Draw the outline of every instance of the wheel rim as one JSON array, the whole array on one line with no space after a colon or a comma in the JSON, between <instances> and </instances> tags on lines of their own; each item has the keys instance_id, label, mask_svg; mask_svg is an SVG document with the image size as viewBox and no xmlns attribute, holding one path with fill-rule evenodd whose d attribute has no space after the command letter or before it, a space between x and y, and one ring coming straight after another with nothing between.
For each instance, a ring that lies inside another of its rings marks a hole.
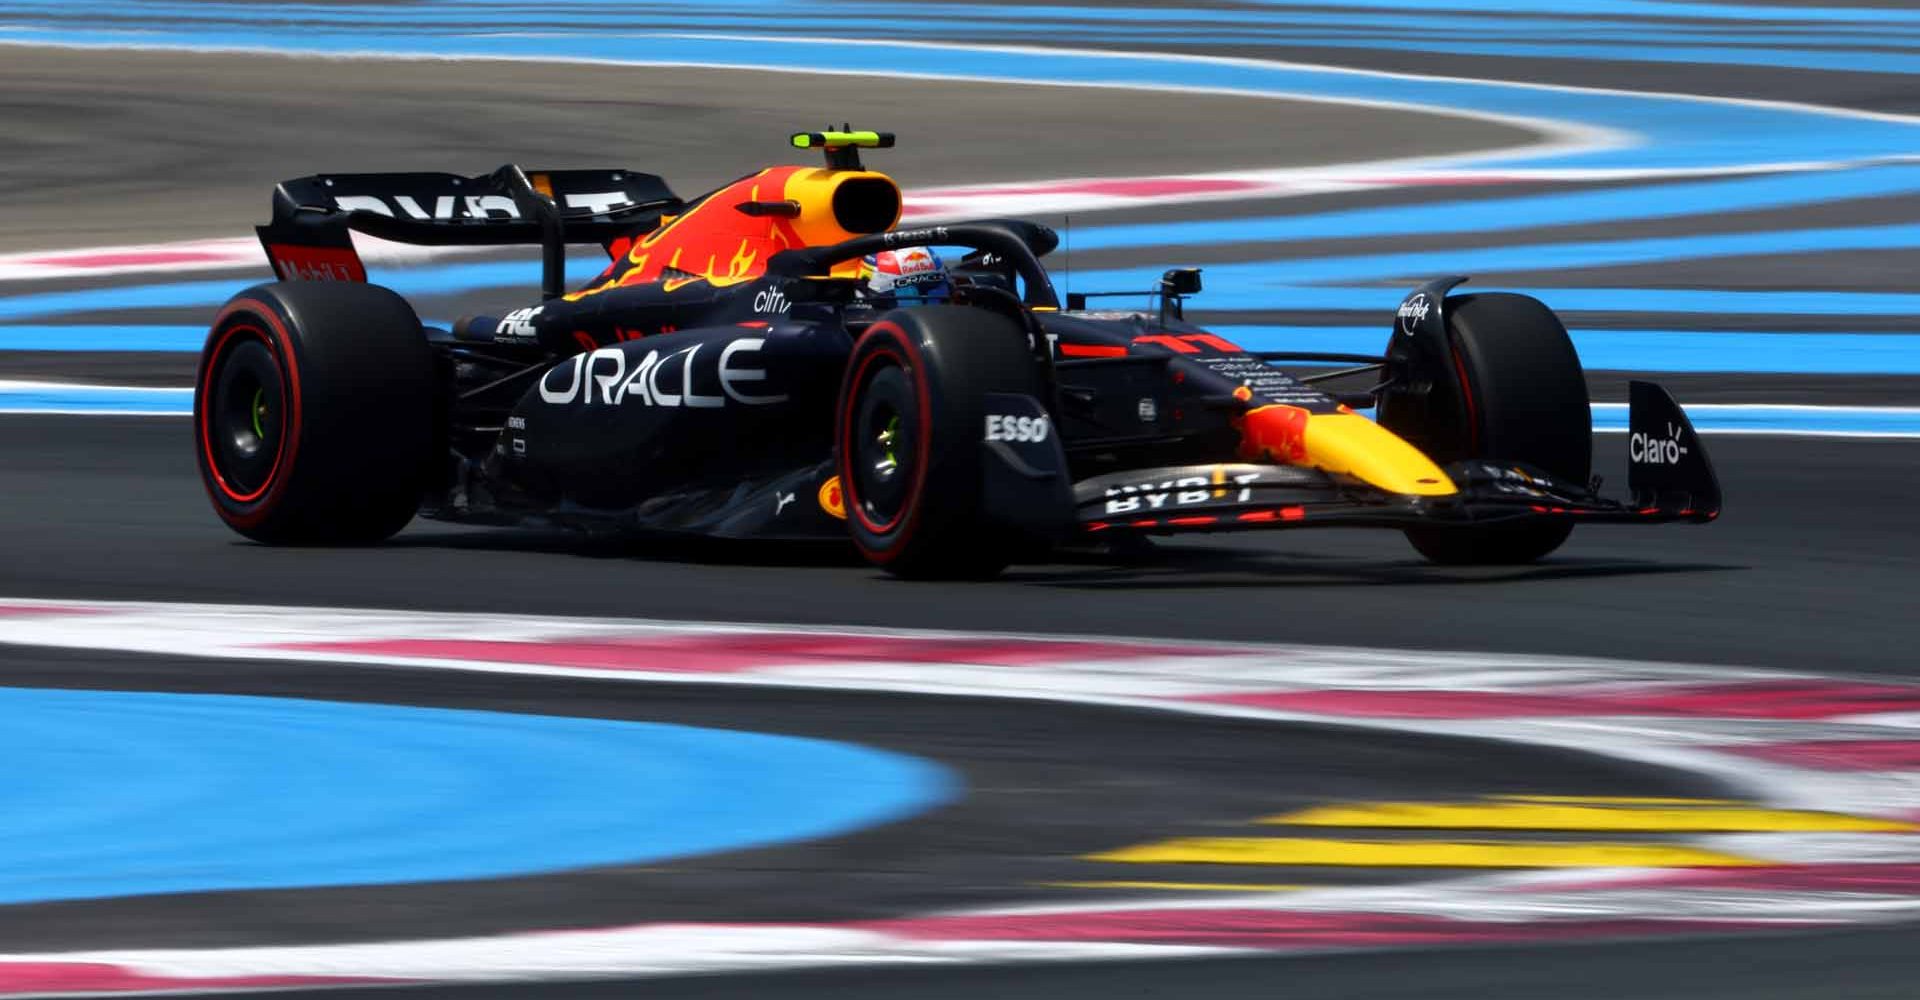
<instances>
[{"instance_id":1,"label":"wheel rim","mask_svg":"<svg viewBox=\"0 0 1920 1000\"><path fill-rule=\"evenodd\" d=\"M911 379L900 367L890 364L879 367L863 385L851 429L851 470L854 482L853 498L869 522L885 532L897 524L910 504L919 460L919 426Z\"/></svg>"},{"instance_id":2,"label":"wheel rim","mask_svg":"<svg viewBox=\"0 0 1920 1000\"><path fill-rule=\"evenodd\" d=\"M286 405L283 376L277 356L261 338L248 336L237 340L215 359L204 404L207 451L217 482L230 499L240 503L256 499L272 482L285 447Z\"/></svg>"}]
</instances>

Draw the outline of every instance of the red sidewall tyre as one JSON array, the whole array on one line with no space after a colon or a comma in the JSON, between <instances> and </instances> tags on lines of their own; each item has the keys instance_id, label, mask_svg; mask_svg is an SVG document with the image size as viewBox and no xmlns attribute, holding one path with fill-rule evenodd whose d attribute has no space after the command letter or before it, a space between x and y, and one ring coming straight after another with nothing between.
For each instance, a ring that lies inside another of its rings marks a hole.
<instances>
[{"instance_id":1,"label":"red sidewall tyre","mask_svg":"<svg viewBox=\"0 0 1920 1000\"><path fill-rule=\"evenodd\" d=\"M836 411L836 458L851 539L866 559L896 575L913 578L984 578L1000 572L1019 548L1018 533L997 522L985 505L982 432L988 394L1023 394L1043 398L1041 374L1022 327L1004 315L970 307L947 305L891 312L864 331L851 352Z\"/></svg>"},{"instance_id":2,"label":"red sidewall tyre","mask_svg":"<svg viewBox=\"0 0 1920 1000\"><path fill-rule=\"evenodd\" d=\"M912 383L917 427L928 428L932 419L930 390L926 382L925 369L912 342L896 323L884 321L869 328L856 351L857 367L851 364L846 382L850 389L843 392L837 427L850 429L858 417L854 410L861 397L858 390L889 366L901 371ZM847 516L860 529L854 537L863 554L878 565L891 561L909 544L919 522L928 473L931 437L925 432L915 435L910 467L911 478L904 501L882 523L856 492L848 495ZM837 470L843 485L857 482L851 463L854 449L843 439L838 449L839 465Z\"/></svg>"},{"instance_id":3,"label":"red sidewall tyre","mask_svg":"<svg viewBox=\"0 0 1920 1000\"><path fill-rule=\"evenodd\" d=\"M277 506L290 477L280 473L296 463L302 424L298 364L282 320L264 303L254 299L238 298L229 302L216 319L198 367L194 412L196 452L206 487L220 517L237 530L256 529ZM218 467L209 420L213 378L229 352L250 339L267 347L279 372L280 397L288 403L278 414L278 430L273 462L265 481L255 488L242 489L231 483Z\"/></svg>"},{"instance_id":4,"label":"red sidewall tyre","mask_svg":"<svg viewBox=\"0 0 1920 1000\"><path fill-rule=\"evenodd\" d=\"M256 286L231 299L216 317L198 366L193 424L196 458L208 496L222 522L249 539L276 544L356 544L385 539L410 521L432 476L436 385L433 356L411 307L389 290L364 284L288 282Z\"/></svg>"}]
</instances>

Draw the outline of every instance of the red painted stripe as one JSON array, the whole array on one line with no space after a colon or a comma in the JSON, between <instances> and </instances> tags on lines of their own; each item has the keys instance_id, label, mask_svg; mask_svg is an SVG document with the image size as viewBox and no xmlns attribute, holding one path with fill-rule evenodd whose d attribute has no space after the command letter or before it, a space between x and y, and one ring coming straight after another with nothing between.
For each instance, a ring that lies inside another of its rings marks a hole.
<instances>
[{"instance_id":1,"label":"red painted stripe","mask_svg":"<svg viewBox=\"0 0 1920 1000\"><path fill-rule=\"evenodd\" d=\"M0 605L0 617L25 617L102 614L107 612L101 609L55 605Z\"/></svg>"},{"instance_id":2,"label":"red painted stripe","mask_svg":"<svg viewBox=\"0 0 1920 1000\"><path fill-rule=\"evenodd\" d=\"M577 668L680 672L730 672L819 663L874 662L943 663L1014 666L1182 655L1218 655L1215 650L1091 642L1057 642L988 638L904 638L844 635L764 633L547 641L509 641L441 639L402 639L276 644L266 648L333 654L533 664Z\"/></svg>"},{"instance_id":3,"label":"red painted stripe","mask_svg":"<svg viewBox=\"0 0 1920 1000\"><path fill-rule=\"evenodd\" d=\"M154 250L150 251L114 251L29 257L19 263L44 266L74 268L104 268L138 266L156 266L192 263L246 262L250 259L229 252L180 250Z\"/></svg>"},{"instance_id":4,"label":"red painted stripe","mask_svg":"<svg viewBox=\"0 0 1920 1000\"><path fill-rule=\"evenodd\" d=\"M279 988L313 986L334 986L404 982L386 978L342 976L254 976L198 978L149 975L121 965L75 962L0 962L0 995L172 991L245 988Z\"/></svg>"},{"instance_id":5,"label":"red painted stripe","mask_svg":"<svg viewBox=\"0 0 1920 1000\"><path fill-rule=\"evenodd\" d=\"M1756 745L1725 746L1720 749L1726 752L1800 767L1836 771L1899 771L1920 770L1920 740L1866 740L1836 741L1810 741Z\"/></svg>"},{"instance_id":6,"label":"red painted stripe","mask_svg":"<svg viewBox=\"0 0 1920 1000\"><path fill-rule=\"evenodd\" d=\"M1276 186L1272 182L1212 178L1144 177L1134 178L1102 179L1022 186L949 189L912 192L915 198L931 200L961 197L971 198L1063 194L1084 194L1129 197L1161 197L1185 194L1229 193L1272 189Z\"/></svg>"},{"instance_id":7,"label":"red painted stripe","mask_svg":"<svg viewBox=\"0 0 1920 1000\"><path fill-rule=\"evenodd\" d=\"M1201 696L1195 700L1319 714L1374 717L1458 719L1595 715L1712 717L1774 719L1817 719L1865 713L1920 710L1920 687L1812 681L1779 681L1712 685L1679 685L1608 691L1594 689L1530 692L1363 690L1309 690Z\"/></svg>"},{"instance_id":8,"label":"red painted stripe","mask_svg":"<svg viewBox=\"0 0 1920 1000\"><path fill-rule=\"evenodd\" d=\"M1276 949L1309 946L1363 947L1591 939L1671 934L1680 929L1694 933L1781 928L1782 924L1760 921L1635 919L1540 921L1476 921L1409 915L1350 912L1295 912L1248 908L1148 909L1067 913L955 916L868 922L850 926L916 940L949 941L1007 940L1070 942L1101 942Z\"/></svg>"}]
</instances>

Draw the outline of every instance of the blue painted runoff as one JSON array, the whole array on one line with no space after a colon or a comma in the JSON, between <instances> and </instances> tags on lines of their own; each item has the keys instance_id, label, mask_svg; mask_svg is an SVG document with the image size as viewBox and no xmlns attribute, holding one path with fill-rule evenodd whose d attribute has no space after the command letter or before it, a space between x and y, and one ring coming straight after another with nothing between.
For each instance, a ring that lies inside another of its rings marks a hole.
<instances>
[{"instance_id":1,"label":"blue painted runoff","mask_svg":"<svg viewBox=\"0 0 1920 1000\"><path fill-rule=\"evenodd\" d=\"M0 760L0 904L165 893L399 883L504 877L599 865L642 864L841 834L918 814L960 794L956 777L930 761L843 743L664 724L254 697L0 688Z\"/></svg>"},{"instance_id":2,"label":"blue painted runoff","mask_svg":"<svg viewBox=\"0 0 1920 1000\"><path fill-rule=\"evenodd\" d=\"M35 325L0 326L0 350L14 350L56 352L196 352L202 350L208 334L207 326L137 325L96 325L49 326Z\"/></svg>"},{"instance_id":3,"label":"blue painted runoff","mask_svg":"<svg viewBox=\"0 0 1920 1000\"><path fill-rule=\"evenodd\" d=\"M1704 435L1732 433L1782 433L1895 438L1920 438L1920 407L1830 407L1757 404L1719 407L1689 407L1688 414L1696 429ZM1599 432L1622 432L1628 429L1628 408L1625 403L1593 404L1593 427Z\"/></svg>"},{"instance_id":4,"label":"blue painted runoff","mask_svg":"<svg viewBox=\"0 0 1920 1000\"><path fill-rule=\"evenodd\" d=\"M1920 245L1920 224L1897 224L1779 231L1701 234L1609 241L1582 241L1411 252L1275 259L1207 265L1208 290L1194 306L1209 309L1368 309L1394 306L1402 290L1355 288L1349 283L1393 279L1408 281L1438 275L1608 267L1746 255L1904 249ZM1917 313L1915 296L1897 293L1793 293L1628 288L1609 290L1602 306L1574 306L1559 298L1545 298L1555 308L1652 311ZM212 307L242 287L233 278L26 294L0 298L0 323L39 319L75 311ZM526 285L537 271L525 261L498 261L383 270L370 277L405 296L452 295L487 288ZM1083 291L1153 287L1164 267L1062 271L1061 280ZM1798 296L1793 303L1826 301L1828 306L1741 308L1742 300L1767 295ZM584 283L600 271L603 261L578 258L567 266L568 281ZM1080 249L1132 245L1097 232L1090 240L1076 238ZM36 335L45 343L68 345L80 340L57 332L58 327L38 327ZM1138 230L1124 235L1151 242L1163 237ZM1702 303L1696 306L1661 306L1662 301ZM8 327L0 327L0 345L7 345ZM1163 266L1177 266L1183 262L1171 254Z\"/></svg>"},{"instance_id":5,"label":"blue painted runoff","mask_svg":"<svg viewBox=\"0 0 1920 1000\"><path fill-rule=\"evenodd\" d=\"M1703 217L1813 203L1894 196L1920 191L1920 166L1901 165L1847 170L1796 172L1729 179L1667 183L1464 201L1444 201L1300 214L1155 223L1075 226L1062 252L1147 247L1297 241L1491 232L1664 218ZM1793 249L1783 239L1778 246Z\"/></svg>"},{"instance_id":6,"label":"blue painted runoff","mask_svg":"<svg viewBox=\"0 0 1920 1000\"><path fill-rule=\"evenodd\" d=\"M66 385L51 383L11 383L0 380L0 413L24 414L43 413L191 415L194 391L190 388L158 388L123 386Z\"/></svg>"},{"instance_id":7,"label":"blue painted runoff","mask_svg":"<svg viewBox=\"0 0 1920 1000\"><path fill-rule=\"evenodd\" d=\"M1657 18L1658 39L1725 33L1755 21L1772 31L1758 36L1774 44L1809 44L1864 31L1895 35L1920 23L1914 12L1890 8L1862 9L1643 2L1635 4L1549 4L1536 0L1511 3L1401 3L1366 0L1362 3L1268 3L1252 10L1183 5L1157 5L1133 8L1037 4L994 12L996 20L1047 23L1066 36L1097 31L1096 25L1140 24L1159 31L1209 25L1256 31L1265 28L1364 28L1389 37L1398 32L1466 32L1490 38L1519 33L1581 38L1598 29L1649 31L1645 18ZM281 19L309 26L379 27L386 30L434 30L512 27L537 19L543 26L580 29L606 28L606 13L585 4L423 2L400 7L376 4L158 3L147 0L94 0L90 7L97 15L148 29L271 23ZM977 8L955 3L861 3L856 9L839 0L761 2L736 0L693 8L664 4L632 4L628 12L671 14L675 25L731 24L746 31L817 27L823 19L859 11L859 18L846 18L846 30L875 26L905 34L931 37L978 32L984 27ZM71 9L45 1L8 4L13 15L51 25ZM1544 20L1505 16L1551 14Z\"/></svg>"},{"instance_id":8,"label":"blue painted runoff","mask_svg":"<svg viewBox=\"0 0 1920 1000\"><path fill-rule=\"evenodd\" d=\"M1777 332L1673 330L1575 330L1571 333L1583 363L1589 370L1771 374L1920 375L1920 333ZM189 412L191 407L191 389L0 383L0 410L29 410ZM0 348L54 351L82 349L164 353L198 352L205 333L198 328L150 327L52 328L0 326ZM1210 325L1216 332L1248 349L1367 353L1381 350L1390 329L1384 320L1379 326ZM78 343L70 332L77 329L89 331Z\"/></svg>"},{"instance_id":9,"label":"blue painted runoff","mask_svg":"<svg viewBox=\"0 0 1920 1000\"><path fill-rule=\"evenodd\" d=\"M1920 223L1752 232L1695 234L1618 240L1515 244L1510 246L1451 248L1442 250L1280 259L1208 265L1205 269L1210 288L1220 292L1195 301L1196 308L1274 308L1277 301L1267 289L1275 284L1332 283L1442 275L1610 267L1739 256L1870 250L1896 250L1920 246ZM1071 278L1083 291L1153 287L1163 266L1075 271ZM1250 306L1249 298L1264 296L1267 301Z\"/></svg>"},{"instance_id":10,"label":"blue painted runoff","mask_svg":"<svg viewBox=\"0 0 1920 1000\"><path fill-rule=\"evenodd\" d=\"M1584 367L1591 371L1615 371L1768 374L1845 374L1920 375L1920 334L1878 333L1766 333L1713 331L1641 330L1572 330L1571 335ZM1265 326L1213 325L1211 330L1249 350L1288 350L1348 353L1377 353L1385 349L1391 328L1384 322L1377 327Z\"/></svg>"},{"instance_id":11,"label":"blue painted runoff","mask_svg":"<svg viewBox=\"0 0 1920 1000\"><path fill-rule=\"evenodd\" d=\"M1909 409L1855 406L1825 406L1755 405L1693 413L1701 431L1729 430L1751 432L1849 434L1868 436L1920 437L1920 408ZM190 415L192 405L191 390L106 387L63 387L59 389L17 389L0 384L0 414L67 413ZM1344 331L1348 339L1288 340L1285 345L1298 349L1376 351L1383 337L1380 331ZM1610 404L1595 404L1596 430L1615 430L1625 427L1624 407L1613 417L1608 416ZM1749 340L1791 335L1747 335ZM1645 362L1633 366L1637 370L1650 370ZM0 810L5 807L4 795L0 795ZM1245 342L1252 344L1260 342L1250 336ZM1876 337L1881 335L1838 335L1843 336Z\"/></svg>"},{"instance_id":12,"label":"blue painted runoff","mask_svg":"<svg viewBox=\"0 0 1920 1000\"><path fill-rule=\"evenodd\" d=\"M1608 168L1723 168L1802 163L1811 155L1833 163L1910 155L1920 128L1914 122L1834 113L1822 109L1740 103L1696 97L1559 89L1517 83L1389 76L1317 67L1130 53L967 49L884 39L842 40L796 39L773 33L750 38L751 22L726 33L569 30L450 33L443 28L408 31L389 23L290 25L280 11L242 4L229 8L235 15L219 23L142 22L139 30L21 24L5 36L14 42L86 45L211 45L313 53L377 52L458 57L610 60L639 63L669 59L676 64L811 69L896 75L907 65L920 74L1073 84L1198 87L1245 93L1373 101L1574 123L1607 130L1630 141L1595 150L1481 158L1478 165Z\"/></svg>"}]
</instances>

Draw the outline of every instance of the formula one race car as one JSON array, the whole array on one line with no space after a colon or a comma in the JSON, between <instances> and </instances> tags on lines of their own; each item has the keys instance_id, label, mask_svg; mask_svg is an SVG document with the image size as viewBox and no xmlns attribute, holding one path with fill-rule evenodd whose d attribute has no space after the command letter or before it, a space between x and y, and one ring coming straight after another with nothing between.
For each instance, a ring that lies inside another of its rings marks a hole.
<instances>
[{"instance_id":1,"label":"formula one race car","mask_svg":"<svg viewBox=\"0 0 1920 1000\"><path fill-rule=\"evenodd\" d=\"M861 166L859 149L893 145L891 134L849 131L796 134L795 146L825 150L826 167L771 167L693 200L678 199L657 176L627 171L499 171L479 178L427 173L318 175L281 183L261 238L280 281L243 290L218 313L199 364L194 421L199 466L219 517L246 537L278 544L367 543L392 535L416 516L472 523L541 523L742 538L850 538L868 560L904 577L982 577L1052 543L1163 533L1324 526L1400 528L1422 554L1444 563L1521 563L1556 550L1576 524L1712 520L1721 508L1716 476L1686 416L1659 387L1631 386L1629 501L1603 500L1591 475L1591 418L1584 374L1561 322L1537 300L1511 294L1449 294L1463 277L1428 282L1402 301L1382 356L1249 351L1184 320L1184 300L1201 289L1198 270L1167 271L1147 312L1090 312L1081 294L1062 301L1038 260L1057 245L1052 230L1026 221L992 220L896 230L903 203L894 180ZM368 283L350 232L421 245L540 245L543 299L508 313L426 328L399 294ZM871 290L869 256L920 245L962 253L944 300L912 306ZM566 246L598 243L611 263L584 288L563 287ZM1297 376L1277 365L1346 365Z\"/></svg>"}]
</instances>

